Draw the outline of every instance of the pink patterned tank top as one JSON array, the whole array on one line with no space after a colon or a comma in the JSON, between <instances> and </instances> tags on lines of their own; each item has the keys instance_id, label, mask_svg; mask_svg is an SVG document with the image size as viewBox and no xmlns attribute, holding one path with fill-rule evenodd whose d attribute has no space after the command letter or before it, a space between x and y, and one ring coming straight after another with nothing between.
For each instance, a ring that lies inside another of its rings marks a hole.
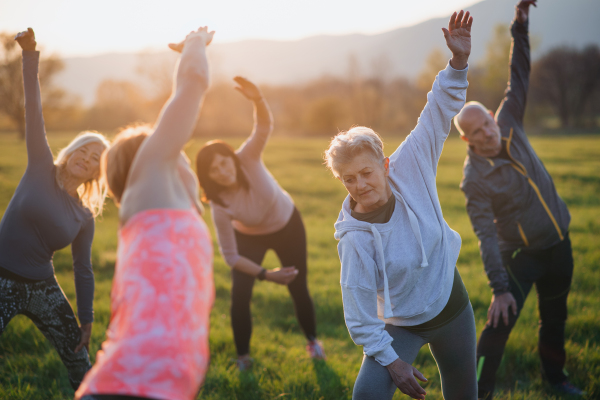
<instances>
[{"instance_id":1,"label":"pink patterned tank top","mask_svg":"<svg viewBox=\"0 0 600 400\"><path fill-rule=\"evenodd\" d=\"M214 287L212 269L213 253L212 242L206 225L195 210L153 209L136 213L119 232L118 254L111 295L111 319L102 348L97 354L96 363L87 374L76 393L75 399L92 394L116 394L172 400L191 400L195 398L205 376L209 362L208 336L209 332L209 317L214 297Z\"/></svg>"}]
</instances>

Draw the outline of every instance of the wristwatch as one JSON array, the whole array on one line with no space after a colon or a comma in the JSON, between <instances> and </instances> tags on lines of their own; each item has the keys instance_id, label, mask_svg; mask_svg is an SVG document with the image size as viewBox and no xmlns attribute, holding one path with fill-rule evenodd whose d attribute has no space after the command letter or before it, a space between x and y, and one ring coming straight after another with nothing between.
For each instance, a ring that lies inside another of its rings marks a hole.
<instances>
[{"instance_id":1,"label":"wristwatch","mask_svg":"<svg viewBox=\"0 0 600 400\"><path fill-rule=\"evenodd\" d=\"M266 274L267 270L264 268L263 267L258 275L256 275L256 278L262 281L265 280L266 276Z\"/></svg>"}]
</instances>

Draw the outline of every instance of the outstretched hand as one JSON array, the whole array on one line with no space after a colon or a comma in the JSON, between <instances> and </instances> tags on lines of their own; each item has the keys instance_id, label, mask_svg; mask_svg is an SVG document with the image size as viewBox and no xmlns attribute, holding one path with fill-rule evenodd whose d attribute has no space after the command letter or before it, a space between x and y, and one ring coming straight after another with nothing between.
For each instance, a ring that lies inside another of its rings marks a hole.
<instances>
[{"instance_id":1,"label":"outstretched hand","mask_svg":"<svg viewBox=\"0 0 600 400\"><path fill-rule=\"evenodd\" d=\"M284 267L267 271L265 278L266 280L283 285L287 285L291 283L297 276L299 272L294 266L287 266L289 267Z\"/></svg>"},{"instance_id":2,"label":"outstretched hand","mask_svg":"<svg viewBox=\"0 0 600 400\"><path fill-rule=\"evenodd\" d=\"M516 9L516 18L518 22L522 24L526 22L528 19L529 10L529 6L532 5L537 8L536 0L522 0L517 4Z\"/></svg>"},{"instance_id":3,"label":"outstretched hand","mask_svg":"<svg viewBox=\"0 0 600 400\"><path fill-rule=\"evenodd\" d=\"M173 50L180 53L182 52L184 48L186 43L192 40L199 38L203 40L206 46L210 44L213 38L215 31L208 32L208 27L204 26L195 31L190 32L182 42L176 43L171 43L167 46Z\"/></svg>"},{"instance_id":4,"label":"outstretched hand","mask_svg":"<svg viewBox=\"0 0 600 400\"><path fill-rule=\"evenodd\" d=\"M471 29L473 21L469 11L465 13L461 10L457 15L456 11L451 17L448 25L448 29L442 27L447 46L451 51L453 55L450 63L454 69L461 70L465 68L471 51Z\"/></svg>"},{"instance_id":5,"label":"outstretched hand","mask_svg":"<svg viewBox=\"0 0 600 400\"><path fill-rule=\"evenodd\" d=\"M35 51L36 47L35 35L32 28L28 28L27 31L20 32L15 36L14 40L16 40L22 49L26 51Z\"/></svg>"},{"instance_id":6,"label":"outstretched hand","mask_svg":"<svg viewBox=\"0 0 600 400\"><path fill-rule=\"evenodd\" d=\"M235 86L235 89L244 95L248 99L253 101L257 101L262 99L262 94L257 86L253 83L245 78L237 75L234 79L238 86Z\"/></svg>"}]
</instances>

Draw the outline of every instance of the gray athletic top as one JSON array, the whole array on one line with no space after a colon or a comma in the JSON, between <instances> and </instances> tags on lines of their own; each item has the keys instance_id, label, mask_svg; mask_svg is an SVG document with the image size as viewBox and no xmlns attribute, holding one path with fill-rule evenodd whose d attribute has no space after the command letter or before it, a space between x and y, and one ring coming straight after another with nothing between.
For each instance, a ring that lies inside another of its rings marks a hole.
<instances>
[{"instance_id":1,"label":"gray athletic top","mask_svg":"<svg viewBox=\"0 0 600 400\"><path fill-rule=\"evenodd\" d=\"M23 51L23 75L25 95L26 141L28 164L25 172L0 222L0 267L22 277L35 280L44 280L54 275L52 260L54 252L71 244L79 319L82 325L93 321L94 276L91 263L91 249L95 225L92 213L58 185L55 177L56 171L51 150L47 142L42 111L38 74L39 51Z\"/></svg>"}]
</instances>

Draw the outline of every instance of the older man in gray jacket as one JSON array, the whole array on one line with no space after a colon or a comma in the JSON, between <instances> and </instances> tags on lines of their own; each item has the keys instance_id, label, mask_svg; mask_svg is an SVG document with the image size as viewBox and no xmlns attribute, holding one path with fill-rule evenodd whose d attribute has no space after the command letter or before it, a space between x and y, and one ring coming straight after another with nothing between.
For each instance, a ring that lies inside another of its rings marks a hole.
<instances>
[{"instance_id":1,"label":"older man in gray jacket","mask_svg":"<svg viewBox=\"0 0 600 400\"><path fill-rule=\"evenodd\" d=\"M510 63L510 79L505 97L495 115L478 102L468 102L454 120L463 140L469 144L461 189L465 192L467 211L479 241L482 259L493 293L486 326L480 337L477 349L479 398L491 400L494 388L496 371L501 361L506 342L532 285L536 285L541 320L539 332L539 352L544 375L550 384L560 391L571 394L583 394L580 390L569 383L563 370L565 361L564 332L567 315L567 299L573 271L573 257L568 232L570 217L567 207L558 194L551 177L529 142L523 127L523 122L530 71L530 51L528 33L528 17L529 7L534 1L520 1L516 8L516 16L511 28L513 40Z\"/></svg>"}]
</instances>

